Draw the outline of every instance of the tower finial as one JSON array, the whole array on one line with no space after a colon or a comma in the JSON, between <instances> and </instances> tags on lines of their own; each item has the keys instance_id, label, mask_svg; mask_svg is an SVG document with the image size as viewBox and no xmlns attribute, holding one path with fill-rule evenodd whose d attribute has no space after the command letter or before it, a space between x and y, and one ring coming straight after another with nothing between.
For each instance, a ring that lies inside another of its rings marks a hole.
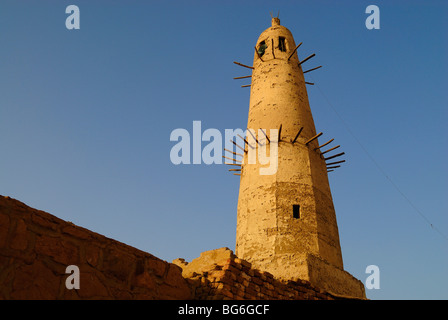
<instances>
[{"instance_id":1,"label":"tower finial","mask_svg":"<svg viewBox=\"0 0 448 320\"><path fill-rule=\"evenodd\" d=\"M272 26L280 25L279 12L279 10L277 16L278 17L274 17L272 11L270 11L271 20Z\"/></svg>"}]
</instances>

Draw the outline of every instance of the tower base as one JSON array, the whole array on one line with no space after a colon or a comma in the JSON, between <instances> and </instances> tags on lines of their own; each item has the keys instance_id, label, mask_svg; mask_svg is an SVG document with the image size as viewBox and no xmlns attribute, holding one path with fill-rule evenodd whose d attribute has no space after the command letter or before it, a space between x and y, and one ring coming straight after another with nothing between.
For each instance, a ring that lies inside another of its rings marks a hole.
<instances>
[{"instance_id":1,"label":"tower base","mask_svg":"<svg viewBox=\"0 0 448 320\"><path fill-rule=\"evenodd\" d=\"M275 260L267 263L264 261L250 261L254 267L264 270L274 275L275 278L286 281L290 280L295 281L299 280L304 280L308 281L315 286L320 288L336 296L352 298L366 299L365 290L363 283L344 270L339 268L312 254L305 253L291 255L277 256Z\"/></svg>"},{"instance_id":2,"label":"tower base","mask_svg":"<svg viewBox=\"0 0 448 320\"><path fill-rule=\"evenodd\" d=\"M325 300L356 299L365 300L365 293L363 284L348 273L327 263L321 259L309 254L303 254L302 260L296 260L300 257L295 255L294 260L285 258L284 262L293 261L300 263L288 264L288 268L294 273L295 279L282 277L278 277L274 270L268 271L264 268L257 267L252 263L237 257L229 248L224 247L204 252L197 258L188 263L183 259L177 259L172 262L182 268L182 276L198 286L195 290L195 299L238 299L279 300ZM282 269L276 267L277 271Z\"/></svg>"}]
</instances>

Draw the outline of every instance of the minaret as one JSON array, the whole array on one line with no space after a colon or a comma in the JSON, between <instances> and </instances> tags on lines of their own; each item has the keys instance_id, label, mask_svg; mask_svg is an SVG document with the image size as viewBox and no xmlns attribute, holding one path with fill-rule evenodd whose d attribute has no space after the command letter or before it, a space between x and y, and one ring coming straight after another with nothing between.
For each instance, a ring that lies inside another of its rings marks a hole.
<instances>
[{"instance_id":1,"label":"minaret","mask_svg":"<svg viewBox=\"0 0 448 320\"><path fill-rule=\"evenodd\" d=\"M329 184L327 171L335 167L334 162L344 162L334 158L344 153L329 156L319 144L318 138L322 133L317 134L309 104L302 63L309 59L299 60L297 52L298 48L290 31L280 24L280 20L274 17L270 28L262 32L256 43L252 70L249 114L247 128L252 130L257 135L246 134L243 162L241 169L240 185L237 214L236 256L252 263L253 267L270 272L277 278L285 280L305 279L328 291L342 295L365 297L363 284L344 271L335 211ZM265 145L267 150L276 144L278 152L278 169L271 174L260 174L260 168L268 166L259 162L250 163L250 155L251 149ZM273 129L278 129L278 139L275 134Z\"/></svg>"}]
</instances>

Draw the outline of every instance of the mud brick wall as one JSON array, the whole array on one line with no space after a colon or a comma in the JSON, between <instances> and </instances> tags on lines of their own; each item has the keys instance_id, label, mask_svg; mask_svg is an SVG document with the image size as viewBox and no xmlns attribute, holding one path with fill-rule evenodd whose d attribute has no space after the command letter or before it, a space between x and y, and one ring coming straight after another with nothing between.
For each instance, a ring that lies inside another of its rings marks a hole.
<instances>
[{"instance_id":1,"label":"mud brick wall","mask_svg":"<svg viewBox=\"0 0 448 320\"><path fill-rule=\"evenodd\" d=\"M334 300L343 299L343 297L334 296L313 286L307 281L296 281L283 282L275 279L273 275L267 272L262 272L252 268L252 265L247 261L237 258L229 248L221 248L202 253L200 257L188 263L181 259L177 259L172 262L183 268L183 275L196 283L195 292L195 299L202 300Z\"/></svg>"},{"instance_id":2,"label":"mud brick wall","mask_svg":"<svg viewBox=\"0 0 448 320\"><path fill-rule=\"evenodd\" d=\"M20 202L8 197L0 196L0 299L193 299L192 285L182 277L182 270L178 266L159 259L152 255L57 218L48 213L31 208ZM67 265L75 265L79 267L80 275L80 289L67 289L65 283L68 276L65 272Z\"/></svg>"}]
</instances>

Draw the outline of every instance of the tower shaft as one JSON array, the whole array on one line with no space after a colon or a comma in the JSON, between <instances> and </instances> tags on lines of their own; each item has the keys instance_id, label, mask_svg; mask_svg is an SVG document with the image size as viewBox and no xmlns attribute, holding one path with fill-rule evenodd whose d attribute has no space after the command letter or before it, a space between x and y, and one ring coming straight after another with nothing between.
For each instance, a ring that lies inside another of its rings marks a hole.
<instances>
[{"instance_id":1,"label":"tower shaft","mask_svg":"<svg viewBox=\"0 0 448 320\"><path fill-rule=\"evenodd\" d=\"M343 265L336 217L329 185L325 161L318 147L318 139L305 143L317 135L308 99L303 72L298 59L297 53L293 52L296 46L293 36L288 29L280 25L277 18L273 18L272 26L263 32L258 39L254 56L248 123L248 128L257 131L262 128L269 138L271 129L281 129L278 143L273 137L265 141L268 149L277 142L278 151L278 169L274 174L261 175L259 169L267 166L259 163L249 164L247 152L242 170L238 203L236 247L236 255L250 262L256 267L267 271L280 278L288 279L303 278L302 266L308 255L313 255L343 270ZM262 142L263 136L258 135L258 140ZM301 129L299 137L294 140Z\"/></svg>"}]
</instances>

